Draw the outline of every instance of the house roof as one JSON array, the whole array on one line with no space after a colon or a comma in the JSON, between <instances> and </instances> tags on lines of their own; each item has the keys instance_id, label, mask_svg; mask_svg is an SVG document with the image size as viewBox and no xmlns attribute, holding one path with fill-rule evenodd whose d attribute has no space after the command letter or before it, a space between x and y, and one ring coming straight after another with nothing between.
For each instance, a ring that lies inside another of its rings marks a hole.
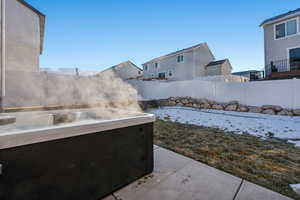
<instances>
[{"instance_id":1,"label":"house roof","mask_svg":"<svg viewBox=\"0 0 300 200\"><path fill-rule=\"evenodd\" d=\"M281 19L282 19L292 16L299 14L300 16L300 8L298 8L298 9L290 11L280 15L278 15L274 17L264 20L260 25L261 26L268 24L273 23Z\"/></svg>"},{"instance_id":2,"label":"house roof","mask_svg":"<svg viewBox=\"0 0 300 200\"><path fill-rule=\"evenodd\" d=\"M137 70L142 71L144 71L132 62L130 61L126 61L124 62L123 62L119 64L113 66L106 69L101 72L100 73L104 72L108 70L113 69L120 66L131 66L136 68Z\"/></svg>"},{"instance_id":3,"label":"house roof","mask_svg":"<svg viewBox=\"0 0 300 200\"><path fill-rule=\"evenodd\" d=\"M30 9L34 12L39 16L40 24L40 54L42 54L43 50L44 39L45 33L45 20L46 16L35 8L26 2L27 1L21 0L16 0L20 3Z\"/></svg>"},{"instance_id":4,"label":"house roof","mask_svg":"<svg viewBox=\"0 0 300 200\"><path fill-rule=\"evenodd\" d=\"M208 47L207 43L201 43L196 45L195 45L191 47L180 50L167 54L166 55L155 58L143 64L143 65L149 63L150 63L161 60L162 59L172 56L182 53L198 48L204 46L205 46L209 49L210 52L210 49ZM211 54L213 55L212 52Z\"/></svg>"},{"instance_id":5,"label":"house roof","mask_svg":"<svg viewBox=\"0 0 300 200\"><path fill-rule=\"evenodd\" d=\"M228 59L222 59L224 60L213 61L206 65L207 67L212 66L224 64L227 60L228 62Z\"/></svg>"}]
</instances>

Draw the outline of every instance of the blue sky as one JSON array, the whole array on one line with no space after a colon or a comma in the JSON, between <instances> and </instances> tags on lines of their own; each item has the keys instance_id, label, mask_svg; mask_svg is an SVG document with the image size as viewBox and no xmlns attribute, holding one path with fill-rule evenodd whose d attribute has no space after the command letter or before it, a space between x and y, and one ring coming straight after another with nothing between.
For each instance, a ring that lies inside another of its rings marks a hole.
<instances>
[{"instance_id":1,"label":"blue sky","mask_svg":"<svg viewBox=\"0 0 300 200\"><path fill-rule=\"evenodd\" d=\"M85 1L79 0L26 0L46 15L46 35L43 54L41 60L41 67L78 67L84 70L94 70L98 71L127 60L131 60L139 66L143 63L153 58L206 41L217 59L229 58L235 71L254 69L262 69L264 60L263 41L263 31L258 25L265 19L300 7L299 0L253 0L249 1L227 0L210 1L198 0L163 0L89 0Z\"/></svg>"}]
</instances>

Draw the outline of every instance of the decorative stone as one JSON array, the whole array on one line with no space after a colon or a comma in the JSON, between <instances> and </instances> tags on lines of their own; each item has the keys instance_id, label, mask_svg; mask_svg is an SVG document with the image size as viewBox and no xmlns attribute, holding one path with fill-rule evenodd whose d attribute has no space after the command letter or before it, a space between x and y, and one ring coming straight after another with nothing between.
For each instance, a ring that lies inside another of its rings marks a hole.
<instances>
[{"instance_id":1,"label":"decorative stone","mask_svg":"<svg viewBox=\"0 0 300 200\"><path fill-rule=\"evenodd\" d=\"M211 107L211 105L207 103L203 104L201 104L201 108L206 109L210 109Z\"/></svg>"},{"instance_id":2,"label":"decorative stone","mask_svg":"<svg viewBox=\"0 0 300 200\"><path fill-rule=\"evenodd\" d=\"M182 98L181 103L186 104L190 103L189 102L187 99L183 99Z\"/></svg>"},{"instance_id":3,"label":"decorative stone","mask_svg":"<svg viewBox=\"0 0 300 200\"><path fill-rule=\"evenodd\" d=\"M182 103L177 103L176 105L181 107L184 106Z\"/></svg>"},{"instance_id":4,"label":"decorative stone","mask_svg":"<svg viewBox=\"0 0 300 200\"><path fill-rule=\"evenodd\" d=\"M200 99L196 100L198 102L196 103L203 104L208 104L210 102L206 99Z\"/></svg>"},{"instance_id":5,"label":"decorative stone","mask_svg":"<svg viewBox=\"0 0 300 200\"><path fill-rule=\"evenodd\" d=\"M222 105L218 104L214 104L213 106L212 104L212 109L221 110L223 110L224 109Z\"/></svg>"},{"instance_id":6,"label":"decorative stone","mask_svg":"<svg viewBox=\"0 0 300 200\"><path fill-rule=\"evenodd\" d=\"M231 104L233 105L229 105L224 109L227 111L236 111L238 107L236 104Z\"/></svg>"},{"instance_id":7,"label":"decorative stone","mask_svg":"<svg viewBox=\"0 0 300 200\"><path fill-rule=\"evenodd\" d=\"M271 109L277 112L280 112L283 108L281 106L269 105L263 105L262 108L263 110L267 110Z\"/></svg>"},{"instance_id":8,"label":"decorative stone","mask_svg":"<svg viewBox=\"0 0 300 200\"><path fill-rule=\"evenodd\" d=\"M176 106L176 102L174 101L170 101L169 104L169 106Z\"/></svg>"},{"instance_id":9,"label":"decorative stone","mask_svg":"<svg viewBox=\"0 0 300 200\"><path fill-rule=\"evenodd\" d=\"M262 111L263 110L259 107L253 106L249 106L249 112L257 113L261 113Z\"/></svg>"},{"instance_id":10,"label":"decorative stone","mask_svg":"<svg viewBox=\"0 0 300 200\"><path fill-rule=\"evenodd\" d=\"M263 110L262 112L263 114L276 115L276 112L272 109L266 109L268 110Z\"/></svg>"},{"instance_id":11,"label":"decorative stone","mask_svg":"<svg viewBox=\"0 0 300 200\"><path fill-rule=\"evenodd\" d=\"M293 113L292 112L287 110L288 109L283 109L283 110L277 113L277 115L286 116L293 116Z\"/></svg>"},{"instance_id":12,"label":"decorative stone","mask_svg":"<svg viewBox=\"0 0 300 200\"><path fill-rule=\"evenodd\" d=\"M249 110L249 108L248 107L243 105L239 105L238 111L241 112L248 112Z\"/></svg>"},{"instance_id":13,"label":"decorative stone","mask_svg":"<svg viewBox=\"0 0 300 200\"><path fill-rule=\"evenodd\" d=\"M300 116L300 109L294 109L293 112L294 115L299 116Z\"/></svg>"},{"instance_id":14,"label":"decorative stone","mask_svg":"<svg viewBox=\"0 0 300 200\"><path fill-rule=\"evenodd\" d=\"M188 107L193 107L193 104L189 103L185 105Z\"/></svg>"}]
</instances>

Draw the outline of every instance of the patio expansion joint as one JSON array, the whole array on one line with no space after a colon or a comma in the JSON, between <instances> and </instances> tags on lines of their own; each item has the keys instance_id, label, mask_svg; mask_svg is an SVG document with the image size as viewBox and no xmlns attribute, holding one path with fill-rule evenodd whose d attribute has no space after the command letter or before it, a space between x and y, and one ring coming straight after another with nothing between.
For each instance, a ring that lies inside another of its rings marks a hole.
<instances>
[{"instance_id":1,"label":"patio expansion joint","mask_svg":"<svg viewBox=\"0 0 300 200\"><path fill-rule=\"evenodd\" d=\"M238 194L239 193L242 186L244 182L244 179L242 179L237 189L233 198L233 200L235 200Z\"/></svg>"}]
</instances>

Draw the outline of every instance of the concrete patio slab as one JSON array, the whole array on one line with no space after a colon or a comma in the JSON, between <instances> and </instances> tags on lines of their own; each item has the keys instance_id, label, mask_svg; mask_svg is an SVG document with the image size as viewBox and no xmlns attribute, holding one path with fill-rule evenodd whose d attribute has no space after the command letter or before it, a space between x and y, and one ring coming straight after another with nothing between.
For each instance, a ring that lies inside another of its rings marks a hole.
<instances>
[{"instance_id":1,"label":"concrete patio slab","mask_svg":"<svg viewBox=\"0 0 300 200\"><path fill-rule=\"evenodd\" d=\"M290 198L248 182L229 174L206 165L168 150L163 148L154 146L154 171L152 174L142 178L126 187L116 192L112 195L103 200L142 200L160 200L158 199L167 200L220 200L218 199L227 200L255 200L259 199L270 200L290 200Z\"/></svg>"},{"instance_id":2,"label":"concrete patio slab","mask_svg":"<svg viewBox=\"0 0 300 200\"><path fill-rule=\"evenodd\" d=\"M115 196L123 200L128 199L133 199L143 195L152 188L160 183L169 176L179 170L186 166L187 164L192 162L193 160L170 151L163 148L154 148L154 171L152 174L145 177L114 193Z\"/></svg>"},{"instance_id":3,"label":"concrete patio slab","mask_svg":"<svg viewBox=\"0 0 300 200\"><path fill-rule=\"evenodd\" d=\"M254 184L247 181L244 181L238 194L237 195L236 200L256 200L260 199L267 200L292 200L292 199L275 192Z\"/></svg>"}]
</instances>

